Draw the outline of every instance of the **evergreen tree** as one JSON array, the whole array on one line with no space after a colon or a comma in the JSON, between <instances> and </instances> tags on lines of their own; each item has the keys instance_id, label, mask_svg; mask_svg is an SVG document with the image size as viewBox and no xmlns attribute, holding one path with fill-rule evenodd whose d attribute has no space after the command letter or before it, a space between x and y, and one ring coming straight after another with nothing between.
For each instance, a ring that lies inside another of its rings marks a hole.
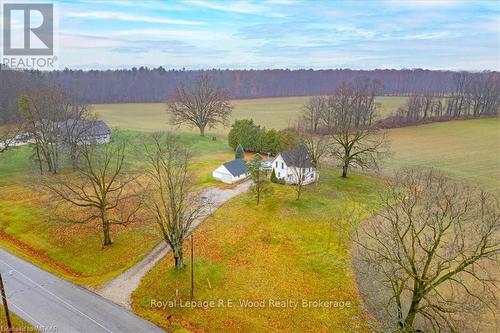
<instances>
[{"instance_id":1,"label":"evergreen tree","mask_svg":"<svg viewBox=\"0 0 500 333\"><path fill-rule=\"evenodd\" d=\"M272 183L278 183L278 180L276 176L275 170L273 167L270 179Z\"/></svg>"},{"instance_id":2,"label":"evergreen tree","mask_svg":"<svg viewBox=\"0 0 500 333\"><path fill-rule=\"evenodd\" d=\"M235 152L235 159L244 159L244 156L245 152L241 144L238 144L238 145Z\"/></svg>"},{"instance_id":3,"label":"evergreen tree","mask_svg":"<svg viewBox=\"0 0 500 333\"><path fill-rule=\"evenodd\" d=\"M228 142L231 148L236 149L237 145L241 144L245 151L259 152L260 150L261 136L263 135L263 131L261 127L255 124L253 120L249 119L241 119L234 122L228 135Z\"/></svg>"}]
</instances>

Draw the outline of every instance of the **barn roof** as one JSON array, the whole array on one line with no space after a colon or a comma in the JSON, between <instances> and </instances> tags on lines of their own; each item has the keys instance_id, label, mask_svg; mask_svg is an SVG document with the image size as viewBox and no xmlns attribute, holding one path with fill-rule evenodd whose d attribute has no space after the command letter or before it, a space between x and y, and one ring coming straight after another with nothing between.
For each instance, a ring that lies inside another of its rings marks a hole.
<instances>
[{"instance_id":1,"label":"barn roof","mask_svg":"<svg viewBox=\"0 0 500 333\"><path fill-rule=\"evenodd\" d=\"M226 169L230 172L232 176L236 177L247 173L248 171L245 161L241 159L237 159L232 161L223 164Z\"/></svg>"}]
</instances>

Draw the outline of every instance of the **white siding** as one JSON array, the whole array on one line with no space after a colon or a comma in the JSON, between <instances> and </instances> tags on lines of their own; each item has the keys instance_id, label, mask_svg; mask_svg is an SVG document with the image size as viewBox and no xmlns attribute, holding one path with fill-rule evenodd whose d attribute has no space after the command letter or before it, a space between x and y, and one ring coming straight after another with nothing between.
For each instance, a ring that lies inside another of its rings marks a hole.
<instances>
[{"instance_id":1,"label":"white siding","mask_svg":"<svg viewBox=\"0 0 500 333\"><path fill-rule=\"evenodd\" d=\"M292 184L297 183L297 174L302 174L305 178L303 184L308 184L313 182L319 179L319 172L313 168L303 168L297 171L295 167L288 167L281 156L281 154L277 154L279 155L273 160L272 166L278 179L284 179L287 184Z\"/></svg>"},{"instance_id":2,"label":"white siding","mask_svg":"<svg viewBox=\"0 0 500 333\"><path fill-rule=\"evenodd\" d=\"M272 166L275 171L276 177L279 179L283 179L286 177L288 170L287 171L287 166L280 154L274 159Z\"/></svg>"},{"instance_id":3,"label":"white siding","mask_svg":"<svg viewBox=\"0 0 500 333\"><path fill-rule=\"evenodd\" d=\"M222 165L216 169L212 172L212 177L217 180L227 184L232 184L241 180L245 179L248 176L245 174L235 177Z\"/></svg>"}]
</instances>

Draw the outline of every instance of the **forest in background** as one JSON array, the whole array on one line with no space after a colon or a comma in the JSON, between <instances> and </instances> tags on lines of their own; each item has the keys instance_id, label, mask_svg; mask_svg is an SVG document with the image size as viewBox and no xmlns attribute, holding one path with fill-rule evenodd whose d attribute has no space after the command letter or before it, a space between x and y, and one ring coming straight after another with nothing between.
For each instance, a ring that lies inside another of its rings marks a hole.
<instances>
[{"instance_id":1,"label":"forest in background","mask_svg":"<svg viewBox=\"0 0 500 333\"><path fill-rule=\"evenodd\" d=\"M457 91L457 72L449 71L436 71L419 69L397 70L388 69L364 70L337 69L327 70L220 70L216 69L202 71L180 70L166 70L162 67L154 68L141 67L123 70L92 70L88 71L68 69L48 72L0 70L0 123L9 121L15 113L18 96L22 93L40 86L43 82L54 82L81 102L90 104L105 103L129 103L162 102L171 97L175 89L181 82L188 85L193 82L203 73L208 73L218 84L228 90L232 99L247 98L301 96L331 94L343 82L347 82L362 78L366 78L380 82L380 95L390 95L409 96L417 94L436 96L449 96ZM468 77L473 78L493 77L494 81L498 82L500 76L499 72L483 72L481 73L468 73Z\"/></svg>"}]
</instances>

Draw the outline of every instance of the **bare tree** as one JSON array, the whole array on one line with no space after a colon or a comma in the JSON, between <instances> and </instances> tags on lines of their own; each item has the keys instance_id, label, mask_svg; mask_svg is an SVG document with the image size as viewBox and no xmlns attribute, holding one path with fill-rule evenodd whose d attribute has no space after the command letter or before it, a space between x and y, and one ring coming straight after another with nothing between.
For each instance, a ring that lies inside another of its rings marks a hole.
<instances>
[{"instance_id":1,"label":"bare tree","mask_svg":"<svg viewBox=\"0 0 500 333\"><path fill-rule=\"evenodd\" d=\"M21 95L19 99L19 112L22 118L24 128L26 128L27 133L34 144L35 155L39 166L40 172L43 173L45 164L48 171L53 173L57 173L59 166L60 140L57 137L57 123L62 119L61 96L60 91L52 87L43 87L43 89L30 92L29 95Z\"/></svg>"},{"instance_id":2,"label":"bare tree","mask_svg":"<svg viewBox=\"0 0 500 333\"><path fill-rule=\"evenodd\" d=\"M247 163L248 168L251 180L253 181L251 189L255 196L257 205L259 204L263 196L271 194L273 189L267 173L262 167L261 161L262 161L261 155L257 153L252 160Z\"/></svg>"},{"instance_id":3,"label":"bare tree","mask_svg":"<svg viewBox=\"0 0 500 333\"><path fill-rule=\"evenodd\" d=\"M297 137L300 145L306 148L311 163L314 168L319 168L322 160L325 158L329 151L330 144L330 140L328 136L322 133L317 132L317 133L305 129L298 126L296 130Z\"/></svg>"},{"instance_id":4,"label":"bare tree","mask_svg":"<svg viewBox=\"0 0 500 333\"><path fill-rule=\"evenodd\" d=\"M467 113L475 117L483 115L494 115L498 114L500 103L500 76L496 73L483 73L483 75L477 75L472 77L468 83L466 92L467 104L470 109Z\"/></svg>"},{"instance_id":5,"label":"bare tree","mask_svg":"<svg viewBox=\"0 0 500 333\"><path fill-rule=\"evenodd\" d=\"M8 124L10 125L5 125L1 127L0 128L0 153L4 152L10 147L16 144L18 139L22 132L22 127L18 124Z\"/></svg>"},{"instance_id":6,"label":"bare tree","mask_svg":"<svg viewBox=\"0 0 500 333\"><path fill-rule=\"evenodd\" d=\"M447 115L453 118L457 118L461 116L465 113L468 108L468 103L467 92L469 88L472 77L471 73L465 72L458 72L453 75L452 82L452 89L451 95L448 99L447 106Z\"/></svg>"},{"instance_id":7,"label":"bare tree","mask_svg":"<svg viewBox=\"0 0 500 333\"><path fill-rule=\"evenodd\" d=\"M185 123L198 128L201 136L204 136L206 127L213 128L215 125L220 124L227 126L233 108L229 100L229 93L227 90L217 86L210 76L206 75L201 75L190 87L186 87L184 84L180 84L175 90L175 94L171 100L167 102L167 110L171 116L170 120L173 125L180 125Z\"/></svg>"},{"instance_id":8,"label":"bare tree","mask_svg":"<svg viewBox=\"0 0 500 333\"><path fill-rule=\"evenodd\" d=\"M97 121L97 117L91 110L90 106L84 103L80 103L75 101L65 104L65 120L59 123L59 135L62 143L74 168L77 167L81 145L95 144L89 139L92 135L92 129L95 125Z\"/></svg>"},{"instance_id":9,"label":"bare tree","mask_svg":"<svg viewBox=\"0 0 500 333\"><path fill-rule=\"evenodd\" d=\"M374 220L367 222L361 226L356 239L358 246L354 256L360 282L360 289L369 308L377 315L384 331L413 332L458 332L477 322L474 318L488 308L495 314L496 281L493 277L498 266L500 219L499 197L479 191L451 181L444 176L428 171L405 170L397 175L394 181L383 195L383 209Z\"/></svg>"},{"instance_id":10,"label":"bare tree","mask_svg":"<svg viewBox=\"0 0 500 333\"><path fill-rule=\"evenodd\" d=\"M318 130L321 123L321 120L325 113L325 109L327 108L327 101L325 97L321 96L314 96L310 97L307 104L303 106L302 116L306 124L307 129L314 132Z\"/></svg>"},{"instance_id":11,"label":"bare tree","mask_svg":"<svg viewBox=\"0 0 500 333\"><path fill-rule=\"evenodd\" d=\"M51 85L43 85L43 86L24 95L20 95L18 107L22 120L23 126L26 130L29 137L35 144L35 155L39 165L40 172L43 173L44 169L43 163L49 172L55 173L59 172L61 155L65 152L62 148L66 148L73 163L76 163L78 149L78 145L82 143L82 138L86 136L95 119L89 108L86 104L80 103L66 95L59 87Z\"/></svg>"},{"instance_id":12,"label":"bare tree","mask_svg":"<svg viewBox=\"0 0 500 333\"><path fill-rule=\"evenodd\" d=\"M76 220L69 219L70 222L79 223L87 223L98 220L103 233L103 248L112 244L110 230L112 225L126 225L136 220L139 211L141 207L142 196L132 187L136 177L132 175L126 175L124 170L125 148L125 143L121 143L115 146L110 145L104 146L82 145L80 154L81 158L76 168L76 175L70 175L66 177L61 176L45 180L44 185L54 193L59 200L81 210L81 218Z\"/></svg>"},{"instance_id":13,"label":"bare tree","mask_svg":"<svg viewBox=\"0 0 500 333\"><path fill-rule=\"evenodd\" d=\"M336 105L336 99L333 95L329 95L331 96L326 97L325 106L322 111L320 121L321 121L320 125L325 132L330 133L334 125L335 117L335 110L334 106Z\"/></svg>"},{"instance_id":14,"label":"bare tree","mask_svg":"<svg viewBox=\"0 0 500 333\"><path fill-rule=\"evenodd\" d=\"M167 134L154 134L152 147L146 146L147 157L149 164L148 176L151 181L151 185L146 205L153 215L156 223L159 225L163 238L173 251L176 269L184 268L183 253L183 243L188 236L192 226L195 221L204 217L210 212L210 203L208 198L200 198L194 186L192 173L189 171L190 155L189 149L179 143L175 136Z\"/></svg>"},{"instance_id":15,"label":"bare tree","mask_svg":"<svg viewBox=\"0 0 500 333\"><path fill-rule=\"evenodd\" d=\"M342 177L347 177L349 167L354 165L363 168L376 168L378 165L378 161L382 155L386 153L386 147L387 141L384 133L381 133L375 123L376 115L375 95L378 90L378 85L377 81L359 80L353 83L345 83L340 86L331 98L331 107L333 111L333 124L330 131L332 140L332 155L341 162L342 168Z\"/></svg>"}]
</instances>

